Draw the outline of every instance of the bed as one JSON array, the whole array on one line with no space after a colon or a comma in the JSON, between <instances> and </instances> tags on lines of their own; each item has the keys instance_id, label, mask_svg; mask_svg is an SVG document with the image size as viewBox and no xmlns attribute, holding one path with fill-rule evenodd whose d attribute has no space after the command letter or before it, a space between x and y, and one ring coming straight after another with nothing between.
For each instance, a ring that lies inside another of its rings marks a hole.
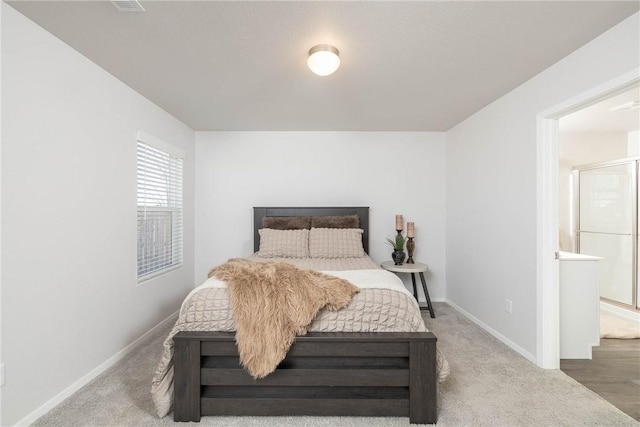
<instances>
[{"instance_id":1,"label":"bed","mask_svg":"<svg viewBox=\"0 0 640 427\"><path fill-rule=\"evenodd\" d=\"M198 421L205 415L314 415L337 416L406 416L410 423L432 424L437 422L437 384L448 374L448 365L436 347L436 337L424 327L418 305L402 284L405 294L373 285L372 289L364 287L348 307L337 312L321 311L314 320L308 334L296 337L286 357L270 375L259 379L253 378L240 366L233 325L226 302L217 296L224 291L220 289L195 290L185 299L178 322L165 342L165 353L154 378L152 390L157 408L159 395L165 410L157 410L160 417L168 412L166 396L173 391L174 421ZM316 268L347 278L365 276L378 266L368 257L368 207L278 208L254 207L254 255L248 258L260 262L261 236L265 223L282 219L317 218L321 227L310 230L322 230L333 226L321 220L352 217L358 225L365 257L313 260L302 258L273 258L290 262L304 268ZM370 313L352 315L348 308L355 304L369 307ZM190 296L209 292L216 296L200 301ZM390 314L388 306L404 314L398 316ZM195 311L184 308L187 302ZM384 300L384 305L376 305L378 300ZM262 248L266 247L265 233ZM387 302L390 294L394 302ZM193 322L187 323L190 315Z\"/></svg>"}]
</instances>

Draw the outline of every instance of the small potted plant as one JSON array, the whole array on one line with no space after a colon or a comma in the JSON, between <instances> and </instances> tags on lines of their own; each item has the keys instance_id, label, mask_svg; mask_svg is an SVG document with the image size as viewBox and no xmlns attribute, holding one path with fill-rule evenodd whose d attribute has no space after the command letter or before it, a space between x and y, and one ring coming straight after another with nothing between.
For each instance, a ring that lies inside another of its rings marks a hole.
<instances>
[{"instance_id":1,"label":"small potted plant","mask_svg":"<svg viewBox=\"0 0 640 427\"><path fill-rule=\"evenodd\" d=\"M404 250L406 239L401 233L398 233L394 239L387 238L387 242L393 247L392 258L396 266L397 265L402 265L405 258L406 254Z\"/></svg>"}]
</instances>

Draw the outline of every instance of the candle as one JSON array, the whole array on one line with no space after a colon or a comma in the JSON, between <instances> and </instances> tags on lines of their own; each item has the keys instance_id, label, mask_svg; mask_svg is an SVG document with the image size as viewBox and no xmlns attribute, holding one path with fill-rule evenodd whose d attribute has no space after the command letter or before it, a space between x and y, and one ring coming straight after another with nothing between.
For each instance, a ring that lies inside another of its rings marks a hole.
<instances>
[{"instance_id":1,"label":"candle","mask_svg":"<svg viewBox=\"0 0 640 427\"><path fill-rule=\"evenodd\" d=\"M396 230L402 230L403 228L403 216L401 215L396 215Z\"/></svg>"},{"instance_id":2,"label":"candle","mask_svg":"<svg viewBox=\"0 0 640 427\"><path fill-rule=\"evenodd\" d=\"M414 222L407 222L407 237L414 238L415 236Z\"/></svg>"}]
</instances>

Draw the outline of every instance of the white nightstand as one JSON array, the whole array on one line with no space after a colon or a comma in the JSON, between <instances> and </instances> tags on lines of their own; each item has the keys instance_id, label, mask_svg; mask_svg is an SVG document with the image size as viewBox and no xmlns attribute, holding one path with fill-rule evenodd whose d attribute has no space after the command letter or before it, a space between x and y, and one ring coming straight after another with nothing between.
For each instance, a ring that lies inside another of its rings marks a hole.
<instances>
[{"instance_id":1,"label":"white nightstand","mask_svg":"<svg viewBox=\"0 0 640 427\"><path fill-rule=\"evenodd\" d=\"M421 263L408 264L406 263L399 265L395 265L394 261L385 261L381 263L381 267L386 270L397 273L410 273L412 280L414 296L418 301L416 284L415 273L419 273L423 289L427 302L427 309L429 310L431 318L435 318L435 315L428 291L424 274L428 269L428 265Z\"/></svg>"}]
</instances>

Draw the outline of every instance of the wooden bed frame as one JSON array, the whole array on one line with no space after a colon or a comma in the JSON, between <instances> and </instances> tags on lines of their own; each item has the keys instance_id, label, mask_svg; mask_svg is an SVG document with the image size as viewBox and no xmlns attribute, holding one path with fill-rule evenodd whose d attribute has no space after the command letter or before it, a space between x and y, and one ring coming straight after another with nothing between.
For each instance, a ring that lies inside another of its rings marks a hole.
<instances>
[{"instance_id":1,"label":"wooden bed frame","mask_svg":"<svg viewBox=\"0 0 640 427\"><path fill-rule=\"evenodd\" d=\"M174 421L199 421L203 415L248 415L395 416L408 416L410 423L433 424L437 422L436 336L429 332L312 333L298 337L284 360L273 373L256 381L240 366L234 333L222 332L179 332L174 338ZM255 238L259 238L258 232L264 216L290 216L359 215L364 246L368 252L368 207L338 207L332 208L254 208Z\"/></svg>"}]
</instances>

